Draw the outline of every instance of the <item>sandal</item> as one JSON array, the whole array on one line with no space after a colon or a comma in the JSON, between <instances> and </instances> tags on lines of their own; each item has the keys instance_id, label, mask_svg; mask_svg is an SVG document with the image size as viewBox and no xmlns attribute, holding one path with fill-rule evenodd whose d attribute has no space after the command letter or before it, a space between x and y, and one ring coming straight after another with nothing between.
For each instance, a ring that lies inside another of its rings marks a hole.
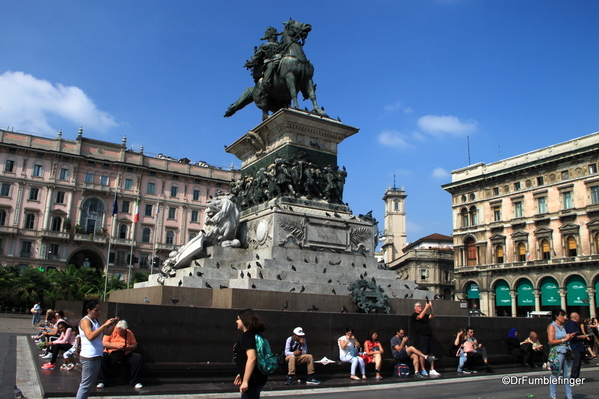
<instances>
[{"instance_id":1,"label":"sandal","mask_svg":"<svg viewBox=\"0 0 599 399\"><path fill-rule=\"evenodd\" d=\"M374 378L377 380L381 380L384 378L382 376L378 376Z\"/></svg>"},{"instance_id":2,"label":"sandal","mask_svg":"<svg viewBox=\"0 0 599 399\"><path fill-rule=\"evenodd\" d=\"M351 378L350 379L354 380L358 380L359 382L360 378L354 375L353 375L349 377Z\"/></svg>"},{"instance_id":3,"label":"sandal","mask_svg":"<svg viewBox=\"0 0 599 399\"><path fill-rule=\"evenodd\" d=\"M367 379L366 375L362 375L362 380L366 380Z\"/></svg>"}]
</instances>

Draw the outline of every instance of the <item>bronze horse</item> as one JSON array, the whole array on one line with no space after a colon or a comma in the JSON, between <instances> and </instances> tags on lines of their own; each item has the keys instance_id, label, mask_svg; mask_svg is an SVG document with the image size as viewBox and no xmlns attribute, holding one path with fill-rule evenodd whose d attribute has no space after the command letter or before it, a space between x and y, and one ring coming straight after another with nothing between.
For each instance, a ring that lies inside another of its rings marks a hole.
<instances>
[{"instance_id":1,"label":"bronze horse","mask_svg":"<svg viewBox=\"0 0 599 399\"><path fill-rule=\"evenodd\" d=\"M315 68L307 58L303 50L303 44L312 28L310 24L301 23L291 19L287 22L283 23L285 26L277 52L280 56L279 64L272 78L272 84L264 86L262 76L262 65L255 66L253 73L256 81L256 85L245 90L237 101L229 106L224 116L229 117L239 110L253 102L262 110L263 120L268 119L269 111L273 113L282 108L292 107L298 109L299 107L297 97L299 90L303 95L305 99L311 99L313 106L313 113L327 117L323 109L318 106L315 93L315 86L312 79Z\"/></svg>"}]
</instances>

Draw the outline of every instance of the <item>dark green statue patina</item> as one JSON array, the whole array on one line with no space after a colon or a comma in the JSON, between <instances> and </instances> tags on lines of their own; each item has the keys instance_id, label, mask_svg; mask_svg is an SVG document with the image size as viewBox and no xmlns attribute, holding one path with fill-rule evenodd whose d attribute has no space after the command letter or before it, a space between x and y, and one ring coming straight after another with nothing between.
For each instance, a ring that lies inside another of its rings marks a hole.
<instances>
[{"instance_id":1,"label":"dark green statue patina","mask_svg":"<svg viewBox=\"0 0 599 399\"><path fill-rule=\"evenodd\" d=\"M252 70L255 86L246 89L237 101L228 108L224 116L229 117L239 110L253 102L262 110L263 120L267 119L270 112L275 112L280 109L288 107L299 108L297 97L298 91L302 93L305 99L310 99L313 105L312 112L326 117L325 111L318 106L315 93L315 86L312 79L314 71L314 67L307 58L303 50L304 42L312 28L311 25L303 23L290 19L285 25L284 31L280 33L273 27L268 27L262 40L268 40L255 50L254 55L246 62L245 67ZM281 35L281 43L276 39Z\"/></svg>"}]
</instances>

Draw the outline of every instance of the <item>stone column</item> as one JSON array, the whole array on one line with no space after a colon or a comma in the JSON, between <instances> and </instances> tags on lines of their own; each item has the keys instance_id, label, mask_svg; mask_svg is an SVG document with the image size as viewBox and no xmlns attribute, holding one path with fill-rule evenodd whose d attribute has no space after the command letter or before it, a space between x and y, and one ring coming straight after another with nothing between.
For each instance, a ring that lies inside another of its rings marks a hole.
<instances>
[{"instance_id":1,"label":"stone column","mask_svg":"<svg viewBox=\"0 0 599 399\"><path fill-rule=\"evenodd\" d=\"M511 303L511 309L512 317L517 317L517 291L513 290L510 290L510 295L512 300Z\"/></svg>"},{"instance_id":2,"label":"stone column","mask_svg":"<svg viewBox=\"0 0 599 399\"><path fill-rule=\"evenodd\" d=\"M494 291L489 291L488 295L489 297L489 311L490 312L486 313L489 317L495 317L496 315L495 303L496 299L496 295Z\"/></svg>"},{"instance_id":3,"label":"stone column","mask_svg":"<svg viewBox=\"0 0 599 399\"><path fill-rule=\"evenodd\" d=\"M489 294L487 291L483 292L479 291L479 299L480 307L479 311L488 315L489 313Z\"/></svg>"},{"instance_id":4,"label":"stone column","mask_svg":"<svg viewBox=\"0 0 599 399\"><path fill-rule=\"evenodd\" d=\"M540 301L541 293L538 289L534 289L533 292L533 294L535 298L535 311L540 311L541 303Z\"/></svg>"},{"instance_id":5,"label":"stone column","mask_svg":"<svg viewBox=\"0 0 599 399\"><path fill-rule=\"evenodd\" d=\"M48 188L45 207L44 215L44 219L42 229L44 231L50 230L50 212L51 204L54 192L54 188L53 186L49 186Z\"/></svg>"},{"instance_id":6,"label":"stone column","mask_svg":"<svg viewBox=\"0 0 599 399\"><path fill-rule=\"evenodd\" d=\"M592 288L587 288L587 292L589 296L590 317L591 318L595 318L596 316L596 304L595 300L596 296L596 290Z\"/></svg>"},{"instance_id":7,"label":"stone column","mask_svg":"<svg viewBox=\"0 0 599 399\"><path fill-rule=\"evenodd\" d=\"M567 308L567 300L566 296L567 294L567 290L563 288L560 288L558 292L560 295L561 307L568 315Z\"/></svg>"}]
</instances>

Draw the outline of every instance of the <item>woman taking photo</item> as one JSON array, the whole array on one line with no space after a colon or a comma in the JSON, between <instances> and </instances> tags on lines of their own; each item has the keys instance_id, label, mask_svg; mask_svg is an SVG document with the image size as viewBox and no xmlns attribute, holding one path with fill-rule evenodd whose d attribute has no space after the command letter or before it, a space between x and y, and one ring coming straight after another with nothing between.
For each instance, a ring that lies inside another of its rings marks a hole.
<instances>
[{"instance_id":1,"label":"woman taking photo","mask_svg":"<svg viewBox=\"0 0 599 399\"><path fill-rule=\"evenodd\" d=\"M242 399L260 399L260 392L267 381L267 376L260 372L257 366L256 335L264 331L266 328L261 318L251 309L246 309L239 312L236 322L237 329L243 331L241 338L235 345L233 349L235 361L239 372L234 381L234 385L239 385Z\"/></svg>"},{"instance_id":2,"label":"woman taking photo","mask_svg":"<svg viewBox=\"0 0 599 399\"><path fill-rule=\"evenodd\" d=\"M99 371L103 354L102 334L106 335L111 334L115 324L120 319L116 318L109 319L101 326L97 319L100 315L100 304L98 300L94 299L86 302L83 309L84 317L79 324L79 330L81 343L80 360L82 368L81 377L81 382L76 397L78 399L87 399L91 388L95 382Z\"/></svg>"},{"instance_id":3,"label":"woman taking photo","mask_svg":"<svg viewBox=\"0 0 599 399\"><path fill-rule=\"evenodd\" d=\"M576 333L571 333L567 334L564 325L565 321L567 320L566 313L563 309L557 309L552 311L553 322L548 327L547 331L550 348L549 358L549 365L551 372L553 378L558 378L562 374L564 379L569 379L571 375L571 370L573 362L572 357L567 355L569 351L571 356L570 341ZM571 386L567 381L564 385L567 399L572 399L573 395ZM550 398L556 399L556 383L550 380Z\"/></svg>"}]
</instances>

